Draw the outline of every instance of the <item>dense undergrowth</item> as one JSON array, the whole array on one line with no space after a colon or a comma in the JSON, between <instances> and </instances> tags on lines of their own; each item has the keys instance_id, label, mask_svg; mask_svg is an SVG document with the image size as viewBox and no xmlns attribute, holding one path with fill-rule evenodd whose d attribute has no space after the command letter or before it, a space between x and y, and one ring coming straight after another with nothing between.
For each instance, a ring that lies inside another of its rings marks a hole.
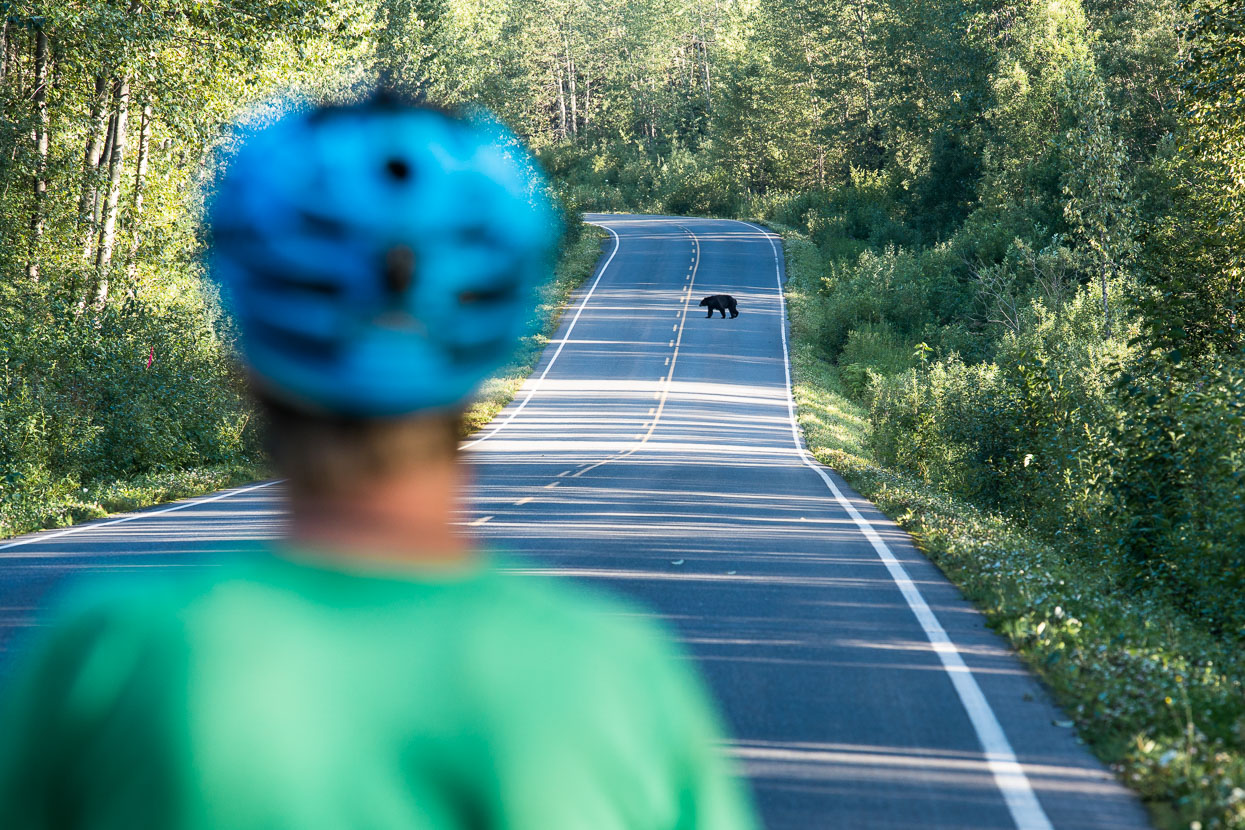
<instances>
[{"instance_id":1,"label":"dense undergrowth","mask_svg":"<svg viewBox=\"0 0 1245 830\"><path fill-rule=\"evenodd\" d=\"M949 478L928 476L895 460L893 431L912 428L911 418L893 428L884 418L897 416L888 409L873 409L848 380L852 375L826 359L818 338L823 326L825 266L820 252L804 233L785 232L791 322L793 382L800 424L811 452L912 533L922 549L970 597L1050 687L1092 749L1144 797L1161 827L1245 827L1245 655L1237 638L1207 628L1204 614L1189 613L1184 603L1164 590L1139 591L1128 569L1105 559L1112 547L1101 532L1075 537L1066 527L1045 532L1000 508L989 484L970 480L962 470L972 459L947 460ZM938 416L926 397L950 383L937 365L901 372L893 383L909 385L920 405L911 410L914 418ZM982 375L998 370L978 366L955 394L988 396L992 388ZM982 432L997 428L997 415L977 425Z\"/></svg>"},{"instance_id":2,"label":"dense undergrowth","mask_svg":"<svg viewBox=\"0 0 1245 830\"><path fill-rule=\"evenodd\" d=\"M10 329L8 395L0 407L0 456L16 460L0 488L0 538L44 528L54 528L242 484L269 475L253 413L221 346L204 326L197 349L192 324L205 318L188 313L159 315L148 311L145 319L149 338L117 345L118 354L105 354L100 343L112 332L82 322L73 313L58 321L50 316L41 319L44 327L28 333ZM532 333L524 337L513 360L486 382L464 418L468 434L485 425L507 404L532 370L553 333L570 295L592 272L599 257L602 232L587 226L568 234L552 280L544 286L531 322ZM24 364L26 350L42 355L51 340L61 348L58 371L43 378L36 389ZM141 348L153 342L145 358ZM27 315L16 318L29 324Z\"/></svg>"},{"instance_id":3,"label":"dense undergrowth","mask_svg":"<svg viewBox=\"0 0 1245 830\"><path fill-rule=\"evenodd\" d=\"M177 296L148 301L135 298L95 313L80 313L50 290L37 292L27 285L22 290L0 289L8 302L0 302L0 323L6 335L0 360L0 455L5 469L0 484L0 536L57 526L155 501L215 488L253 474L260 458L250 410L200 293L191 289Z\"/></svg>"}]
</instances>

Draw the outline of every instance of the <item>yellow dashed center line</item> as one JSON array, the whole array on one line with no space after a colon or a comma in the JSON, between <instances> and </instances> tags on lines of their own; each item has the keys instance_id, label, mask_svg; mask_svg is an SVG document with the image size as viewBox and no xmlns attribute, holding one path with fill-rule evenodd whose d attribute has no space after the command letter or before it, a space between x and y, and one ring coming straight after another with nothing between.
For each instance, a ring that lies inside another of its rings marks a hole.
<instances>
[{"instance_id":1,"label":"yellow dashed center line","mask_svg":"<svg viewBox=\"0 0 1245 830\"><path fill-rule=\"evenodd\" d=\"M691 298L691 291L695 275L698 269L700 256L699 241L694 234L684 228L692 238L694 256L686 278L689 282L686 295L680 294L683 298L683 304L679 313L680 323L673 328L677 333L676 339L668 341L668 347L674 349L673 354L667 359L666 364L669 368L664 378L659 380L663 387L654 393L654 398L659 402L656 408L655 416L646 433L635 436L639 441L638 445L611 458L606 459L581 469L574 473L571 477L578 477L600 466L631 455L640 449L651 437L658 425L668 397L678 356Z\"/></svg>"}]
</instances>

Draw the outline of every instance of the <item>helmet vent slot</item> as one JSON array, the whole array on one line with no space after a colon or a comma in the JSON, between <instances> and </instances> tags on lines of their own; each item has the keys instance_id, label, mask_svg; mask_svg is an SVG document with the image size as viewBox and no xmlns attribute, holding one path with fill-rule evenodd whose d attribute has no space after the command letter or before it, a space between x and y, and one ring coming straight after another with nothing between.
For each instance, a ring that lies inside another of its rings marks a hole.
<instances>
[{"instance_id":1,"label":"helmet vent slot","mask_svg":"<svg viewBox=\"0 0 1245 830\"><path fill-rule=\"evenodd\" d=\"M252 321L252 336L288 356L295 355L304 360L320 363L337 361L342 353L342 343L307 335L285 328L280 328L261 321Z\"/></svg>"},{"instance_id":2,"label":"helmet vent slot","mask_svg":"<svg viewBox=\"0 0 1245 830\"><path fill-rule=\"evenodd\" d=\"M299 274L297 268L293 266L283 271L276 270L276 265L272 263L272 267L253 267L255 286L263 290L279 292L309 293L328 298L338 297L341 293L341 286L327 279L318 281L314 276Z\"/></svg>"},{"instance_id":3,"label":"helmet vent slot","mask_svg":"<svg viewBox=\"0 0 1245 830\"><path fill-rule=\"evenodd\" d=\"M411 169L409 163L403 159L395 157L389 159L385 165L385 169L392 178L397 181L407 181L411 175Z\"/></svg>"},{"instance_id":4,"label":"helmet vent slot","mask_svg":"<svg viewBox=\"0 0 1245 830\"><path fill-rule=\"evenodd\" d=\"M414 252L408 247L399 245L389 249L386 255L384 271L385 287L392 295L401 295L408 291L413 281L415 260Z\"/></svg>"},{"instance_id":5,"label":"helmet vent slot","mask_svg":"<svg viewBox=\"0 0 1245 830\"><path fill-rule=\"evenodd\" d=\"M470 305L482 303L494 303L514 300L517 295L518 285L516 281L495 287L471 289L459 292L458 301L460 305Z\"/></svg>"},{"instance_id":6,"label":"helmet vent slot","mask_svg":"<svg viewBox=\"0 0 1245 830\"><path fill-rule=\"evenodd\" d=\"M335 219L305 210L299 210L299 218L304 224L304 230L311 235L333 239L343 239L349 237L352 229L345 223Z\"/></svg>"}]
</instances>

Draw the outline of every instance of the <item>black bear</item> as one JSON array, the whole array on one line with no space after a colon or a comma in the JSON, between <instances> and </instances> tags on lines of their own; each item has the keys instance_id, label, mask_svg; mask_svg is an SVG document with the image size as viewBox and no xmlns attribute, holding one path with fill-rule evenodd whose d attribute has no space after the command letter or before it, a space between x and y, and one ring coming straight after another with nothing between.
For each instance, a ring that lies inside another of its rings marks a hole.
<instances>
[{"instance_id":1,"label":"black bear","mask_svg":"<svg viewBox=\"0 0 1245 830\"><path fill-rule=\"evenodd\" d=\"M725 318L729 309L731 319L739 316L736 299L730 295L724 294L707 296L701 300L699 304L702 307L708 307L708 312L707 317L712 317L715 310L721 312L722 318Z\"/></svg>"}]
</instances>

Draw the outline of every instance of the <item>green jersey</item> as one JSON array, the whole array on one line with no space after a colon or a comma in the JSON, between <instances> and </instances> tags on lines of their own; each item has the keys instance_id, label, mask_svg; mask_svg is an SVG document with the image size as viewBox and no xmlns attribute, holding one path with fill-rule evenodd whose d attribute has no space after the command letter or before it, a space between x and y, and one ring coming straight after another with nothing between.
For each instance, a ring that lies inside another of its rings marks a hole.
<instances>
[{"instance_id":1,"label":"green jersey","mask_svg":"<svg viewBox=\"0 0 1245 830\"><path fill-rule=\"evenodd\" d=\"M550 579L514 574L488 563L469 573L434 575L352 571L264 554L174 583L134 583L81 597L62 614L16 684L0 737L0 815L6 828L225 828L374 829L508 828L609 830L663 828L749 829L755 824L746 798L723 757L722 736L694 672L648 619L626 607Z\"/></svg>"}]
</instances>

